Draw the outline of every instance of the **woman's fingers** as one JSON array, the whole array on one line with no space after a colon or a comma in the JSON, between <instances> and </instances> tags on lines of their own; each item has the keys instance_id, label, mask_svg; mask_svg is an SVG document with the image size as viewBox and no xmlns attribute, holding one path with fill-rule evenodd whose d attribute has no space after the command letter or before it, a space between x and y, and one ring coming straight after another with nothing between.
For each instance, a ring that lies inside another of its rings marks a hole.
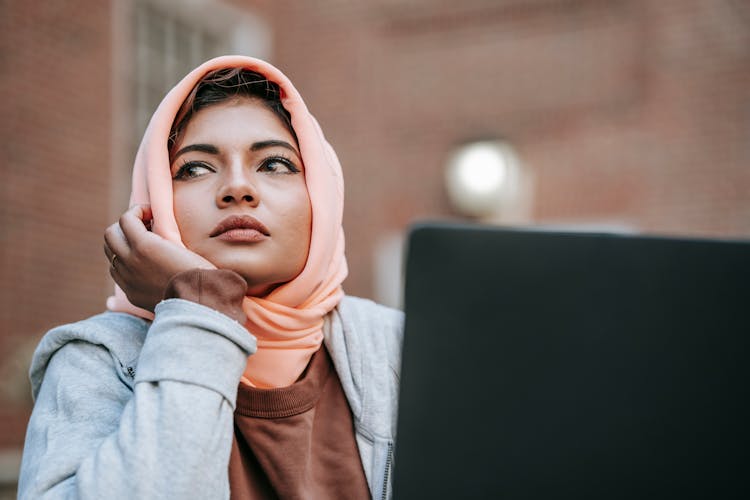
<instances>
[{"instance_id":1,"label":"woman's fingers","mask_svg":"<svg viewBox=\"0 0 750 500\"><path fill-rule=\"evenodd\" d=\"M107 228L104 233L104 249L106 257L111 262L115 254L120 258L126 257L130 252L130 247L126 238L118 223L114 223Z\"/></svg>"},{"instance_id":2,"label":"woman's fingers","mask_svg":"<svg viewBox=\"0 0 750 500\"><path fill-rule=\"evenodd\" d=\"M115 257L123 263L130 260L134 250L144 241L144 238L148 238L151 234L147 228L151 224L152 216L150 206L146 205L135 205L127 210L120 218L118 222L111 225L105 231L105 254L111 264Z\"/></svg>"},{"instance_id":3,"label":"woman's fingers","mask_svg":"<svg viewBox=\"0 0 750 500\"><path fill-rule=\"evenodd\" d=\"M122 289L125 285L123 279L116 265L110 265L109 270L110 275L116 284Z\"/></svg>"},{"instance_id":4,"label":"woman's fingers","mask_svg":"<svg viewBox=\"0 0 750 500\"><path fill-rule=\"evenodd\" d=\"M135 205L129 209L120 217L119 222L120 227L127 241L133 245L145 236L149 231L146 225L150 225L152 218L152 213L149 205Z\"/></svg>"},{"instance_id":5,"label":"woman's fingers","mask_svg":"<svg viewBox=\"0 0 750 500\"><path fill-rule=\"evenodd\" d=\"M112 259L115 254L113 253L105 242L103 246L103 248L105 255L106 259L112 264Z\"/></svg>"}]
</instances>

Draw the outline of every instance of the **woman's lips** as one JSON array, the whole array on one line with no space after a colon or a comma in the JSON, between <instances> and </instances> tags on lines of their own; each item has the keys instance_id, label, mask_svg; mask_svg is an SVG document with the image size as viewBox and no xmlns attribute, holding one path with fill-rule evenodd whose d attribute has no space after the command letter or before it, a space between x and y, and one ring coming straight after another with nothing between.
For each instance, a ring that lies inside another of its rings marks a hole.
<instances>
[{"instance_id":1,"label":"woman's lips","mask_svg":"<svg viewBox=\"0 0 750 500\"><path fill-rule=\"evenodd\" d=\"M233 229L222 233L215 237L217 240L236 242L255 242L260 241L266 238L267 236L254 229Z\"/></svg>"},{"instance_id":2,"label":"woman's lips","mask_svg":"<svg viewBox=\"0 0 750 500\"><path fill-rule=\"evenodd\" d=\"M261 241L270 236L268 229L258 220L251 216L247 215L233 215L222 220L210 233L210 237L224 241L235 242L256 242Z\"/></svg>"}]
</instances>

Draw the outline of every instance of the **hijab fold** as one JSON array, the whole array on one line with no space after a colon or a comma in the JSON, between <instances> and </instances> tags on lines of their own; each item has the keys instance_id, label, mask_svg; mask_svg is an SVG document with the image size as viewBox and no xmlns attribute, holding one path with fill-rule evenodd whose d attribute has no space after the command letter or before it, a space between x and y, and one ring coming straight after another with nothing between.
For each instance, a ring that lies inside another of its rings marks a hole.
<instances>
[{"instance_id":1,"label":"hijab fold","mask_svg":"<svg viewBox=\"0 0 750 500\"><path fill-rule=\"evenodd\" d=\"M307 109L301 97L290 81L277 69L264 61L244 56L223 56L209 60L185 76L165 97L150 120L134 162L130 205L151 204L153 216L152 230L158 235L183 246L173 209L172 181L168 155L168 137L175 117L183 102L201 78L211 71L224 68L243 68L257 72L280 86L282 106L290 113L292 126L296 133L305 170L305 178L312 210L312 226L310 248L305 266L296 278L278 287L264 297L244 297L243 308L247 316L246 329L257 338L258 351L249 358L242 382L265 388L288 386L295 382L322 343L323 317L337 306L343 296L342 283L348 272L344 254L343 213L343 178L340 164L333 149L327 142L317 122ZM115 287L115 294L107 300L107 306L110 310L130 313L148 319L153 319L153 313L133 306L119 287Z\"/></svg>"}]
</instances>

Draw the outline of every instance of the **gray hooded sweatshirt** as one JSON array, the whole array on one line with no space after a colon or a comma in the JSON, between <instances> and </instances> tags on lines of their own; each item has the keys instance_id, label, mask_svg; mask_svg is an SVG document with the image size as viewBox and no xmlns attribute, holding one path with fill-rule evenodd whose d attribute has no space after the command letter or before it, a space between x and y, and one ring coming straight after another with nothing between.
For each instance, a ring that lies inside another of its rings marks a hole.
<instances>
[{"instance_id":1,"label":"gray hooded sweatshirt","mask_svg":"<svg viewBox=\"0 0 750 500\"><path fill-rule=\"evenodd\" d=\"M153 323L124 313L107 312L74 324L60 326L47 333L35 352L30 371L35 406L27 430L18 494L21 499L53 498L88 499L229 499L228 466L233 434L233 421L238 383L248 356L256 352L256 340L242 325L213 309L182 299L168 299L157 305ZM353 415L357 444L372 498L389 498L395 428L403 321L402 313L359 298L345 297L337 308L327 315L322 333Z\"/></svg>"}]
</instances>

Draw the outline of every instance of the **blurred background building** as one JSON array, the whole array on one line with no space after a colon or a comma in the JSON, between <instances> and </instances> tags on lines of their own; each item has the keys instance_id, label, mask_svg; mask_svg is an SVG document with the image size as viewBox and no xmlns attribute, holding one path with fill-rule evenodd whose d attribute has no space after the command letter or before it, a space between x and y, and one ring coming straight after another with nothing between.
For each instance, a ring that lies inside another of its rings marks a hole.
<instances>
[{"instance_id":1,"label":"blurred background building","mask_svg":"<svg viewBox=\"0 0 750 500\"><path fill-rule=\"evenodd\" d=\"M164 93L190 69L211 55L241 53L269 59L294 81L342 161L347 187L345 222L350 276L345 284L346 292L397 305L400 255L405 228L414 220L475 217L490 223L558 225L574 228L720 237L750 237L750 3L742 0L322 0L311 2L284 0L49 0L34 2L4 0L0 2L1 163L0 196L0 482L11 496L31 404L26 372L33 347L48 328L100 312L112 287L102 249L102 232L127 206L131 162L144 125ZM490 158L488 167L461 175L460 158ZM489 197L489 205L473 206L472 198Z\"/></svg>"}]
</instances>

